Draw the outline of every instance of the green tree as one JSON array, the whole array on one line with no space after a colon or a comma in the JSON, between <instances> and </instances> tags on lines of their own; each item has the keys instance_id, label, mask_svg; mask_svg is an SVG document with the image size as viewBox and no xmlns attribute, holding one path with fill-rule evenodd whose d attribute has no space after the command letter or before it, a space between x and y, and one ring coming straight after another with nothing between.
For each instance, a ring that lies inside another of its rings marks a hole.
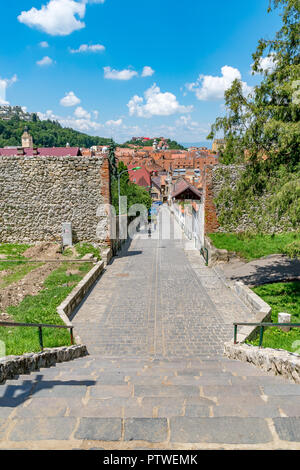
<instances>
[{"instance_id":1,"label":"green tree","mask_svg":"<svg viewBox=\"0 0 300 470\"><path fill-rule=\"evenodd\" d=\"M252 216L256 219L258 229L263 229L264 223L269 220L268 231L272 220L289 219L295 228L300 225L300 164L299 160L300 148L300 0L270 0L269 12L277 8L281 10L282 26L273 39L261 39L253 56L253 73L262 73L262 82L246 97L241 80L235 80L230 88L225 93L226 116L217 118L208 137L213 138L219 133L224 133L226 147L221 153L220 162L226 164L246 162L246 168L235 189L225 188L216 201L217 205L227 209L222 212L223 221L231 219L238 221L243 211L249 213L251 206L268 193L260 212ZM262 66L262 58L268 58L271 67L266 70Z\"/></svg>"},{"instance_id":2,"label":"green tree","mask_svg":"<svg viewBox=\"0 0 300 470\"><path fill-rule=\"evenodd\" d=\"M221 156L221 161L225 163L237 162L249 159L253 164L261 162L262 154L268 157L264 166L267 170L276 169L282 164L286 165L293 170L299 161L300 137L300 103L296 98L300 77L300 0L271 0L269 9L283 7L282 18L283 23L282 27L273 40L267 40L261 39L253 56L253 73L263 73L263 79L261 84L257 86L249 96L245 96L241 80L235 80L230 88L225 93L226 116L218 118L212 127L209 138L213 138L220 131L224 133L227 145ZM268 57L273 67L266 70L262 69L262 62L263 57Z\"/></svg>"},{"instance_id":3,"label":"green tree","mask_svg":"<svg viewBox=\"0 0 300 470\"><path fill-rule=\"evenodd\" d=\"M130 182L129 176L128 172L124 172L120 178L120 194L127 197L127 204L128 208L135 204L142 204L146 206L149 211L152 204L152 200L150 194L146 189L135 184ZM117 215L119 212L118 189L118 180L114 178L111 185L112 204L115 208ZM126 165L122 162L119 162L118 167L118 175L122 172L127 169Z\"/></svg>"}]
</instances>

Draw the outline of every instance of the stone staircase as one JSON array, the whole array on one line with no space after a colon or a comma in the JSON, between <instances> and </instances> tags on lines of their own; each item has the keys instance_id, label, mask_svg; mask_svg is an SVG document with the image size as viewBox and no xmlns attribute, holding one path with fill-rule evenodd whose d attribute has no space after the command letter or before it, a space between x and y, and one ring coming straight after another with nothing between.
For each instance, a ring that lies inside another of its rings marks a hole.
<instances>
[{"instance_id":1,"label":"stone staircase","mask_svg":"<svg viewBox=\"0 0 300 470\"><path fill-rule=\"evenodd\" d=\"M271 376L250 365L227 359L221 356L174 359L105 358L97 356L89 356L67 363L59 364L50 369L44 369L29 376L21 376L15 381L10 381L0 387L0 448L85 449L199 449L236 448L300 449L300 385L289 383L278 377Z\"/></svg>"}]
</instances>

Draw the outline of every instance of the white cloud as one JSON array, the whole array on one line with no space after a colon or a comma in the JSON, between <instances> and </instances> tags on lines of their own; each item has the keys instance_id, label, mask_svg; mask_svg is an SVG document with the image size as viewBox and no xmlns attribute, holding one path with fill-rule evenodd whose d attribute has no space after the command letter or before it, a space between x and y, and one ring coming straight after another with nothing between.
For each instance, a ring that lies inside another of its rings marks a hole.
<instances>
[{"instance_id":1,"label":"white cloud","mask_svg":"<svg viewBox=\"0 0 300 470\"><path fill-rule=\"evenodd\" d=\"M142 77L148 77L152 76L155 72L150 66L145 66L143 69L142 73Z\"/></svg>"},{"instance_id":2,"label":"white cloud","mask_svg":"<svg viewBox=\"0 0 300 470\"><path fill-rule=\"evenodd\" d=\"M187 107L179 104L175 95L169 92L162 93L159 87L155 83L152 87L147 90L144 94L144 98L136 95L128 102L129 113L131 116L136 115L139 117L149 118L153 116L167 116L178 113L186 113L191 111L193 107L189 106Z\"/></svg>"},{"instance_id":3,"label":"white cloud","mask_svg":"<svg viewBox=\"0 0 300 470\"><path fill-rule=\"evenodd\" d=\"M274 53L272 53L268 56L260 59L259 63L259 67L263 73L266 73L273 72L273 71L276 67L277 63L275 57L276 57ZM256 74L258 73L260 72L256 72Z\"/></svg>"},{"instance_id":4,"label":"white cloud","mask_svg":"<svg viewBox=\"0 0 300 470\"><path fill-rule=\"evenodd\" d=\"M188 135L196 137L200 135L203 136L203 135L207 135L209 131L208 127L204 125L192 120L191 116L190 115L188 116L180 116L180 117L175 123L177 130L178 132L178 129L181 133L183 132L188 134Z\"/></svg>"},{"instance_id":5,"label":"white cloud","mask_svg":"<svg viewBox=\"0 0 300 470\"><path fill-rule=\"evenodd\" d=\"M2 79L0 76L0 105L6 105L10 103L7 101L6 100L6 92L7 88L13 84L17 81L17 76L15 75L10 79L5 79L7 78Z\"/></svg>"},{"instance_id":6,"label":"white cloud","mask_svg":"<svg viewBox=\"0 0 300 470\"><path fill-rule=\"evenodd\" d=\"M234 80L237 79L241 80L242 77L240 72L238 69L228 66L223 66L221 70L222 76L200 75L195 83L191 83L186 85L188 90L194 92L198 100L206 101L211 100L219 100L224 98L224 94L227 89L230 88ZM253 90L250 86L248 86L246 82L242 82L243 91L246 96Z\"/></svg>"},{"instance_id":7,"label":"white cloud","mask_svg":"<svg viewBox=\"0 0 300 470\"><path fill-rule=\"evenodd\" d=\"M46 5L42 5L40 10L34 7L27 11L22 11L18 18L19 22L23 23L30 27L37 28L51 35L65 36L70 34L74 31L79 30L85 27L85 23L81 20L85 17L86 9L85 3L79 2L72 0L50 0Z\"/></svg>"},{"instance_id":8,"label":"white cloud","mask_svg":"<svg viewBox=\"0 0 300 470\"><path fill-rule=\"evenodd\" d=\"M48 42L47 41L43 41L39 43L39 46L43 48L48 48L49 46Z\"/></svg>"},{"instance_id":9,"label":"white cloud","mask_svg":"<svg viewBox=\"0 0 300 470\"><path fill-rule=\"evenodd\" d=\"M74 114L77 118L82 119L82 118L87 119L91 119L91 114L83 108L80 105L79 108L78 106L74 112Z\"/></svg>"},{"instance_id":10,"label":"white cloud","mask_svg":"<svg viewBox=\"0 0 300 470\"><path fill-rule=\"evenodd\" d=\"M60 100L60 104L65 107L70 107L78 105L81 101L74 93L73 91L68 92L70 93L66 93L65 97Z\"/></svg>"},{"instance_id":11,"label":"white cloud","mask_svg":"<svg viewBox=\"0 0 300 470\"><path fill-rule=\"evenodd\" d=\"M92 132L96 133L104 126L100 123L87 118L79 118L72 116L63 117L58 115L54 114L52 110L49 110L45 113L37 112L38 115L41 120L48 120L48 119L52 120L57 121L64 127L68 127L73 128L82 132L88 132L88 133Z\"/></svg>"},{"instance_id":12,"label":"white cloud","mask_svg":"<svg viewBox=\"0 0 300 470\"><path fill-rule=\"evenodd\" d=\"M41 60L36 62L37 64L38 65L43 67L44 66L48 66L52 64L53 64L53 60L50 57L46 56L41 59Z\"/></svg>"},{"instance_id":13,"label":"white cloud","mask_svg":"<svg viewBox=\"0 0 300 470\"><path fill-rule=\"evenodd\" d=\"M125 69L120 71L113 69L110 68L112 67L104 67L104 78L114 80L129 80L133 78L134 76L138 76L138 74L136 71L129 69Z\"/></svg>"},{"instance_id":14,"label":"white cloud","mask_svg":"<svg viewBox=\"0 0 300 470\"><path fill-rule=\"evenodd\" d=\"M105 46L104 46L100 44L91 45L83 44L77 49L70 49L70 52L74 54L76 53L80 53L91 52L96 53L105 51Z\"/></svg>"},{"instance_id":15,"label":"white cloud","mask_svg":"<svg viewBox=\"0 0 300 470\"><path fill-rule=\"evenodd\" d=\"M122 119L117 119L119 120L110 120L106 122L106 126L118 126L122 125L123 121Z\"/></svg>"}]
</instances>

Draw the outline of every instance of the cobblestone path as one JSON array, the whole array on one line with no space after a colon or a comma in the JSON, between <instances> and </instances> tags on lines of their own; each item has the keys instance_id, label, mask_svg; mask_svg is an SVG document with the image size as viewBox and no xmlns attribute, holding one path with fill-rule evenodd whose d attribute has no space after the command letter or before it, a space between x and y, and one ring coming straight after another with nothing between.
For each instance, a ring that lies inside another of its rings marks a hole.
<instances>
[{"instance_id":1,"label":"cobblestone path","mask_svg":"<svg viewBox=\"0 0 300 470\"><path fill-rule=\"evenodd\" d=\"M251 321L251 313L231 292L211 269L205 267L199 255L183 240L143 239L141 233L109 266L73 319L76 331L88 348L90 356L42 370L27 376L21 376L0 386L0 449L230 449L300 449L300 386L269 375L249 365L222 357L223 343L233 337L232 321Z\"/></svg>"}]
</instances>

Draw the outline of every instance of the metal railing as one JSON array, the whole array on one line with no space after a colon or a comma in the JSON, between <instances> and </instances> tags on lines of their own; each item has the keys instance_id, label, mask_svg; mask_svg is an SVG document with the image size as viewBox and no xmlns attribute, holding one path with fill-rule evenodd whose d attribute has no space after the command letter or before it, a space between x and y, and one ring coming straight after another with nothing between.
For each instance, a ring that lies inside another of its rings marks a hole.
<instances>
[{"instance_id":1,"label":"metal railing","mask_svg":"<svg viewBox=\"0 0 300 470\"><path fill-rule=\"evenodd\" d=\"M288 327L292 328L297 327L295 328L300 328L300 323L239 323L235 322L234 324L233 322L234 328L234 344L237 344L237 336L238 326L256 326L260 328L259 341L259 347L262 347L264 332L266 327Z\"/></svg>"},{"instance_id":2,"label":"metal railing","mask_svg":"<svg viewBox=\"0 0 300 470\"><path fill-rule=\"evenodd\" d=\"M70 331L71 344L74 345L74 338L73 331L74 327L73 326L61 325L54 325L44 324L32 323L34 324L26 323L22 323L6 322L2 321L1 323L0 321L0 326L9 327L31 327L38 328L39 334L39 341L42 352L44 350L43 339L43 333L42 329L45 328L69 329Z\"/></svg>"},{"instance_id":3,"label":"metal railing","mask_svg":"<svg viewBox=\"0 0 300 470\"><path fill-rule=\"evenodd\" d=\"M202 247L200 251L200 253L203 257L205 261L207 267L208 265L208 252L207 248L203 247ZM206 252L206 256L205 257L204 251Z\"/></svg>"}]
</instances>

